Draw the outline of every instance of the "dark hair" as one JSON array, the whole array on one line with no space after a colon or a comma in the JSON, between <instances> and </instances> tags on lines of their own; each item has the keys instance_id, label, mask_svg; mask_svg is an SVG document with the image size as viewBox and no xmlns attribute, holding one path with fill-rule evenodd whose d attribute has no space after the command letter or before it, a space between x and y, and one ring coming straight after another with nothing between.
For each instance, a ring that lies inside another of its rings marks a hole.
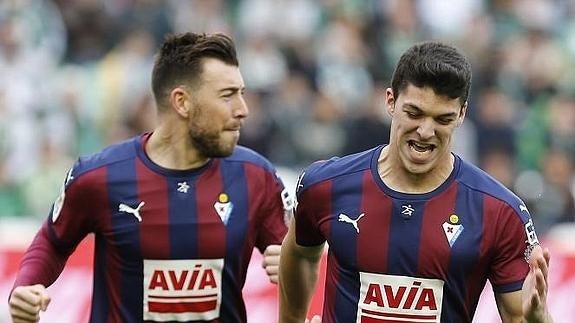
<instances>
[{"instance_id":1,"label":"dark hair","mask_svg":"<svg viewBox=\"0 0 575 323\"><path fill-rule=\"evenodd\" d=\"M218 59L229 65L239 66L237 58L234 44L231 38L221 33L207 34L204 33L200 34L188 32L189 33L171 35L167 36L160 49L156 57L152 74L152 88L157 105L162 107L167 94L172 88L181 84L195 86L202 72L202 59L207 58L213 58Z\"/></svg>"},{"instance_id":2,"label":"dark hair","mask_svg":"<svg viewBox=\"0 0 575 323\"><path fill-rule=\"evenodd\" d=\"M408 49L401 57L393 74L391 86L395 98L410 84L420 87L429 87L433 89L436 94L443 95L453 99L459 98L462 105L467 101L469 94L471 82L471 66L465 56L454 47L440 42L423 42L415 45Z\"/></svg>"}]
</instances>

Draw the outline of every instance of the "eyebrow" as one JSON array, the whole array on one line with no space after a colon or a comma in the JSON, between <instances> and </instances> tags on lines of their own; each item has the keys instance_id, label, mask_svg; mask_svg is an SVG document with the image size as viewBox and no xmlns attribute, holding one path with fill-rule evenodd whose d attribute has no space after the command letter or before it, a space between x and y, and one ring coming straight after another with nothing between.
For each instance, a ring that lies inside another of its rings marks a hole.
<instances>
[{"instance_id":1,"label":"eyebrow","mask_svg":"<svg viewBox=\"0 0 575 323\"><path fill-rule=\"evenodd\" d=\"M217 92L221 93L219 94L229 91L233 93L245 90L245 87L243 86L231 86L229 87L228 87L221 89Z\"/></svg>"},{"instance_id":2,"label":"eyebrow","mask_svg":"<svg viewBox=\"0 0 575 323\"><path fill-rule=\"evenodd\" d=\"M402 108L406 108L416 110L416 112L423 112L423 110L417 106L411 103L405 103ZM453 117L457 117L458 114L455 112L451 112L449 113L441 114L437 116L434 116L434 118Z\"/></svg>"}]
</instances>

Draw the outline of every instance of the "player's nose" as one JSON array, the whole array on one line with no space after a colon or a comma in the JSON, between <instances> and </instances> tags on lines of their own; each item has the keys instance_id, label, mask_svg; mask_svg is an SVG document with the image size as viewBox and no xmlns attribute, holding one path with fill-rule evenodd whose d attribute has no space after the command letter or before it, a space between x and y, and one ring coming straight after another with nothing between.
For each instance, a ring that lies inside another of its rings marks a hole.
<instances>
[{"instance_id":1,"label":"player's nose","mask_svg":"<svg viewBox=\"0 0 575 323\"><path fill-rule=\"evenodd\" d=\"M417 132L421 139L427 139L432 138L435 134L435 126L434 121L428 118L423 118L425 119L422 119L418 126L417 131Z\"/></svg>"},{"instance_id":2,"label":"player's nose","mask_svg":"<svg viewBox=\"0 0 575 323\"><path fill-rule=\"evenodd\" d=\"M246 102L243 96L239 96L238 101L237 99L233 107L233 114L234 118L238 118L242 119L246 118L249 114L249 110Z\"/></svg>"}]
</instances>

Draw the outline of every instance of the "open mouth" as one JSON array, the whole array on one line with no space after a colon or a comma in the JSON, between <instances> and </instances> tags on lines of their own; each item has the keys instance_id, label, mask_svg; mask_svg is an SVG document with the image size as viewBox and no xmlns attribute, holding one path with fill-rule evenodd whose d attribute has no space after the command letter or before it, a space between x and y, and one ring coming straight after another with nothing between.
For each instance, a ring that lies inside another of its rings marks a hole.
<instances>
[{"instance_id":1,"label":"open mouth","mask_svg":"<svg viewBox=\"0 0 575 323\"><path fill-rule=\"evenodd\" d=\"M417 142L413 140L409 140L408 143L410 148L416 151L417 152L422 153L429 152L427 151L433 152L436 147L434 144L428 144Z\"/></svg>"}]
</instances>

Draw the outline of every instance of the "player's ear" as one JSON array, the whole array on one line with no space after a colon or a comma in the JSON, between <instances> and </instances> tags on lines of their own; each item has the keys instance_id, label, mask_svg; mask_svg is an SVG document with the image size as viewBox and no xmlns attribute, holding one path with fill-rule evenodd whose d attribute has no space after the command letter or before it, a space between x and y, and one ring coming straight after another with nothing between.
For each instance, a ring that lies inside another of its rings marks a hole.
<instances>
[{"instance_id":1,"label":"player's ear","mask_svg":"<svg viewBox=\"0 0 575 323\"><path fill-rule=\"evenodd\" d=\"M459 127L460 127L463 122L467 112L468 106L468 101L464 101L466 102L461 106L459 117L458 117L456 126Z\"/></svg>"},{"instance_id":2,"label":"player's ear","mask_svg":"<svg viewBox=\"0 0 575 323\"><path fill-rule=\"evenodd\" d=\"M393 94L393 90L391 88L387 88L386 90L385 97L385 105L387 113L391 116L393 115L395 107L395 98Z\"/></svg>"},{"instance_id":3,"label":"player's ear","mask_svg":"<svg viewBox=\"0 0 575 323\"><path fill-rule=\"evenodd\" d=\"M192 102L190 92L189 94L183 86L179 86L172 89L170 93L170 104L172 109L179 115L184 118L188 118L191 107Z\"/></svg>"}]
</instances>

